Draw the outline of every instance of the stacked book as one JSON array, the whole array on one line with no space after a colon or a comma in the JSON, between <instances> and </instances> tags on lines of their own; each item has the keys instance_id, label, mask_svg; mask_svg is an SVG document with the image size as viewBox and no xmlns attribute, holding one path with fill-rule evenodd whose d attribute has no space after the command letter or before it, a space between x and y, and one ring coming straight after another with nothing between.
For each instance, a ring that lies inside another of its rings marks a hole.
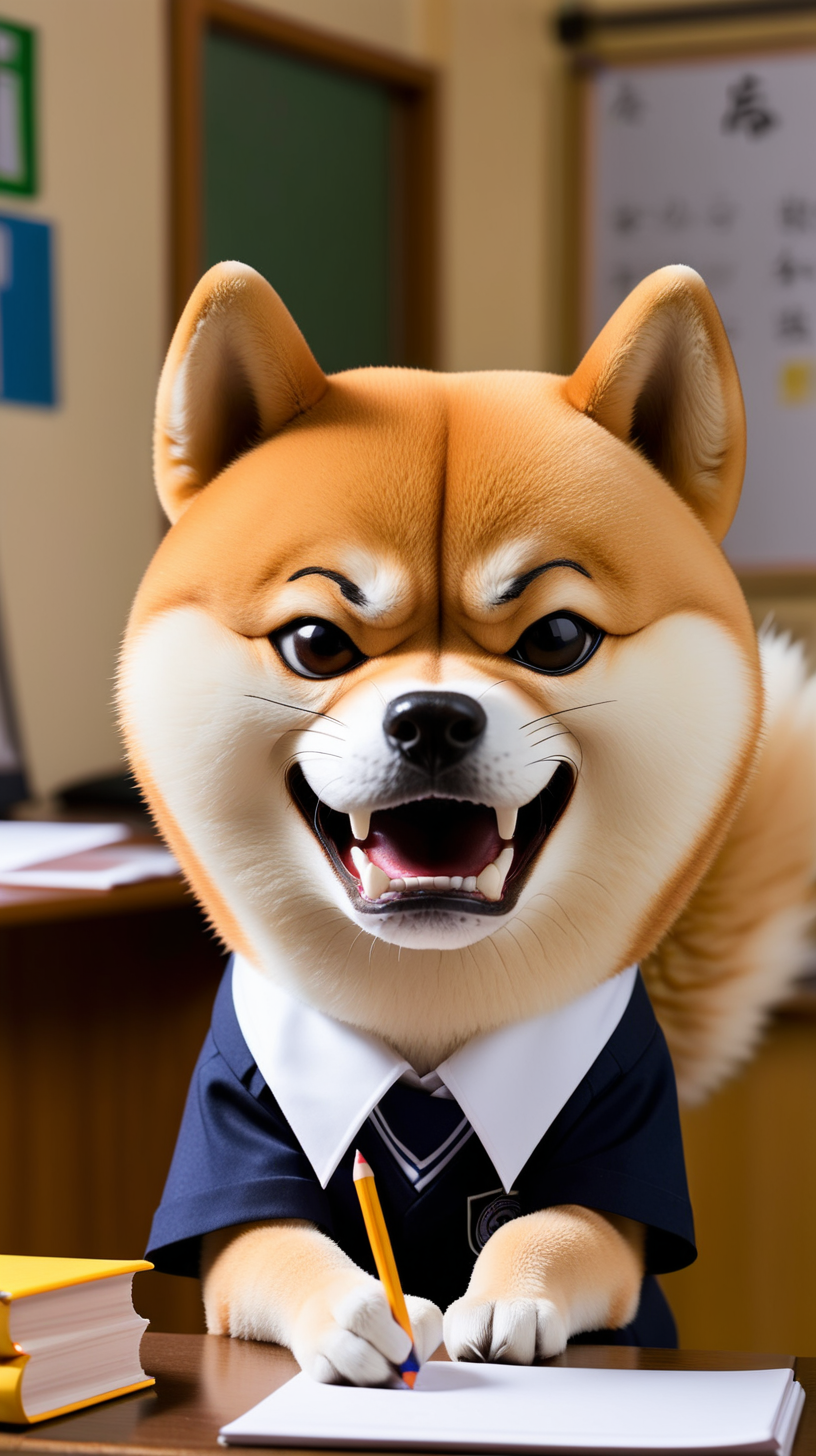
<instances>
[{"instance_id":1,"label":"stacked book","mask_svg":"<svg viewBox=\"0 0 816 1456\"><path fill-rule=\"evenodd\" d=\"M145 1374L139 1359L140 1340L148 1322L135 1312L132 1301L133 1273L153 1267L147 1262L0 1255L0 1422L29 1424L154 1384Z\"/></svg>"}]
</instances>

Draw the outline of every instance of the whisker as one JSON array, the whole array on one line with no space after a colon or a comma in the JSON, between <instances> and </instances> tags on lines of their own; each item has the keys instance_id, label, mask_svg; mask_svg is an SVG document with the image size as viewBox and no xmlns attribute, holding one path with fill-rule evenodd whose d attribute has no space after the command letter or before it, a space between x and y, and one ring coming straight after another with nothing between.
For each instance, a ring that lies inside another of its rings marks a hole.
<instances>
[{"instance_id":1,"label":"whisker","mask_svg":"<svg viewBox=\"0 0 816 1456\"><path fill-rule=\"evenodd\" d=\"M483 692L478 695L478 701L494 688L506 683L509 680L503 679L489 685Z\"/></svg>"},{"instance_id":2,"label":"whisker","mask_svg":"<svg viewBox=\"0 0 816 1456\"><path fill-rule=\"evenodd\" d=\"M553 754L543 757L537 760L529 761L525 764L525 767L530 767L536 764L554 762L564 764L569 764L579 775L581 770L581 766L575 764L574 760L564 755Z\"/></svg>"},{"instance_id":3,"label":"whisker","mask_svg":"<svg viewBox=\"0 0 816 1456\"><path fill-rule=\"evenodd\" d=\"M343 917L344 922L335 933L328 942L323 945L323 954L329 952L333 943L349 929L350 922Z\"/></svg>"},{"instance_id":4,"label":"whisker","mask_svg":"<svg viewBox=\"0 0 816 1456\"><path fill-rule=\"evenodd\" d=\"M296 733L303 735L313 733L328 737L334 741L345 742L346 740L345 735L334 735L325 730L314 728L307 728L295 726L281 733L279 741L284 737Z\"/></svg>"},{"instance_id":5,"label":"whisker","mask_svg":"<svg viewBox=\"0 0 816 1456\"><path fill-rule=\"evenodd\" d=\"M344 975L346 969L353 950L357 942L362 935L368 933L365 928L361 928L349 947L341 976Z\"/></svg>"},{"instance_id":6,"label":"whisker","mask_svg":"<svg viewBox=\"0 0 816 1456\"><path fill-rule=\"evenodd\" d=\"M533 749L545 743L564 736L571 736L569 729L551 733L530 745Z\"/></svg>"},{"instance_id":7,"label":"whisker","mask_svg":"<svg viewBox=\"0 0 816 1456\"><path fill-rule=\"evenodd\" d=\"M317 836L322 841L319 831L318 820L318 815L322 800L322 793L317 794L313 819L314 829ZM341 779L343 775L338 775L335 779L329 782L324 788L323 792ZM339 755L325 755L329 756L342 757Z\"/></svg>"},{"instance_id":8,"label":"whisker","mask_svg":"<svg viewBox=\"0 0 816 1456\"><path fill-rule=\"evenodd\" d=\"M344 756L340 754L325 750L307 748L297 751L290 756L288 762L296 761L306 756L315 757L327 757L342 760Z\"/></svg>"},{"instance_id":9,"label":"whisker","mask_svg":"<svg viewBox=\"0 0 816 1456\"><path fill-rule=\"evenodd\" d=\"M543 919L549 922L558 932L564 936L568 936L568 932L555 916L549 911L545 909L545 911L536 913ZM545 948L539 937L525 915L521 923L525 924L527 928L531 930L545 954L546 954ZM540 898L553 898L550 896L534 894L527 903L525 910L529 909L535 899Z\"/></svg>"},{"instance_id":10,"label":"whisker","mask_svg":"<svg viewBox=\"0 0 816 1456\"><path fill-rule=\"evenodd\" d=\"M570 869L566 872L588 880L602 890L606 895L610 894L609 888L594 877L585 872L574 869Z\"/></svg>"},{"instance_id":11,"label":"whisker","mask_svg":"<svg viewBox=\"0 0 816 1456\"><path fill-rule=\"evenodd\" d=\"M324 918L327 913L338 919L342 919L342 912L331 907L318 907L301 916L288 918L288 923L293 927L305 922L312 924L319 918ZM345 921L340 927L340 932L347 927L349 922Z\"/></svg>"},{"instance_id":12,"label":"whisker","mask_svg":"<svg viewBox=\"0 0 816 1456\"><path fill-rule=\"evenodd\" d=\"M586 944L588 943L586 937L575 924L572 919L557 899L553 895L543 891L538 891L530 897L528 904L539 898L549 899L554 904L559 912L566 920L573 930L581 939Z\"/></svg>"},{"instance_id":13,"label":"whisker","mask_svg":"<svg viewBox=\"0 0 816 1456\"><path fill-rule=\"evenodd\" d=\"M279 700L274 700L261 695L246 693L242 695L247 698L267 702L271 704L307 714L311 716L321 716L344 727L348 726L342 721L333 716L319 710L306 708L293 704Z\"/></svg>"},{"instance_id":14,"label":"whisker","mask_svg":"<svg viewBox=\"0 0 816 1456\"><path fill-rule=\"evenodd\" d=\"M579 711L594 707L615 703L618 700L600 700L598 701L563 709L547 714L521 725L519 731L532 727L536 724L544 721L549 718L559 718L568 713Z\"/></svg>"},{"instance_id":15,"label":"whisker","mask_svg":"<svg viewBox=\"0 0 816 1456\"><path fill-rule=\"evenodd\" d=\"M304 760L306 756L315 757L330 757L336 759L342 759L342 755L332 753L327 751L307 749L296 752L289 756L281 765L281 772L284 776L293 763L299 763Z\"/></svg>"}]
</instances>

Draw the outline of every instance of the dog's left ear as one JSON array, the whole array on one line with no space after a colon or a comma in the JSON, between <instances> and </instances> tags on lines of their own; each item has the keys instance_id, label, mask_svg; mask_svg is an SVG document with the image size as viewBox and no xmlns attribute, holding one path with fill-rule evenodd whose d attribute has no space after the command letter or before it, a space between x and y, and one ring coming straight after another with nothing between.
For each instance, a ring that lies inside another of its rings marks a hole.
<instances>
[{"instance_id":1,"label":"dog's left ear","mask_svg":"<svg viewBox=\"0 0 816 1456\"><path fill-rule=\"evenodd\" d=\"M234 261L212 267L198 284L176 328L160 380L154 428L154 469L159 497L171 522L175 522L210 481L245 451L270 437L320 400L328 382L280 297L254 269Z\"/></svg>"},{"instance_id":2,"label":"dog's left ear","mask_svg":"<svg viewBox=\"0 0 816 1456\"><path fill-rule=\"evenodd\" d=\"M730 346L713 299L699 275L689 268L674 265L651 274L633 291L609 321L565 386L570 403L644 456L689 505L718 542L725 535L736 511L745 465L745 417L739 381Z\"/></svg>"}]
</instances>

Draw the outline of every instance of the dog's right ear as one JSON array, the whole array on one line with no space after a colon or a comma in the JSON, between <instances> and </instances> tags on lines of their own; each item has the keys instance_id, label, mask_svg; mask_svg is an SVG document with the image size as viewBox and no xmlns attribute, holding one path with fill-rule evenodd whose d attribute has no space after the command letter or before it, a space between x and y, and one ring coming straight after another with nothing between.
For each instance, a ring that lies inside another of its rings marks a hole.
<instances>
[{"instance_id":1,"label":"dog's right ear","mask_svg":"<svg viewBox=\"0 0 816 1456\"><path fill-rule=\"evenodd\" d=\"M691 508L718 542L725 535L738 504L745 462L745 418L738 376L728 340L713 300L701 277L688 267L674 266L657 270L637 286L605 326L573 375L564 384L569 402L648 460Z\"/></svg>"},{"instance_id":2,"label":"dog's right ear","mask_svg":"<svg viewBox=\"0 0 816 1456\"><path fill-rule=\"evenodd\" d=\"M295 322L274 290L254 269L234 261L211 267L195 289L175 330L159 384L154 431L154 466L158 495L171 522L175 522L199 492L241 453L267 438L320 400L328 383Z\"/></svg>"}]
</instances>

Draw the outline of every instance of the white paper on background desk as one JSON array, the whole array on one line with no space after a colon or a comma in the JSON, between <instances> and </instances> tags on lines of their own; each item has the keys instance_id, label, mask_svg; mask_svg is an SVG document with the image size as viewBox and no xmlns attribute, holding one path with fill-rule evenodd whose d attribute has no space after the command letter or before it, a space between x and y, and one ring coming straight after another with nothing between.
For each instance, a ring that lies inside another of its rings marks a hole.
<instances>
[{"instance_id":1,"label":"white paper on background desk","mask_svg":"<svg viewBox=\"0 0 816 1456\"><path fill-rule=\"evenodd\" d=\"M26 867L117 842L128 838L131 832L126 825L114 823L101 824L95 823L22 821L0 821L0 872L15 871Z\"/></svg>"},{"instance_id":2,"label":"white paper on background desk","mask_svg":"<svg viewBox=\"0 0 816 1456\"><path fill-rule=\"evenodd\" d=\"M0 885L13 887L88 890L106 891L120 885L174 876L180 873L180 866L170 851L160 845L121 843L116 845L94 849L15 871L0 871Z\"/></svg>"},{"instance_id":3,"label":"white paper on background desk","mask_svg":"<svg viewBox=\"0 0 816 1456\"><path fill-rule=\"evenodd\" d=\"M415 1388L374 1389L319 1384L301 1373L220 1432L221 1442L254 1445L456 1449L478 1451L680 1451L776 1452L788 1456L805 1395L789 1368L743 1371L664 1371L459 1364L439 1361L424 1366Z\"/></svg>"}]
</instances>

